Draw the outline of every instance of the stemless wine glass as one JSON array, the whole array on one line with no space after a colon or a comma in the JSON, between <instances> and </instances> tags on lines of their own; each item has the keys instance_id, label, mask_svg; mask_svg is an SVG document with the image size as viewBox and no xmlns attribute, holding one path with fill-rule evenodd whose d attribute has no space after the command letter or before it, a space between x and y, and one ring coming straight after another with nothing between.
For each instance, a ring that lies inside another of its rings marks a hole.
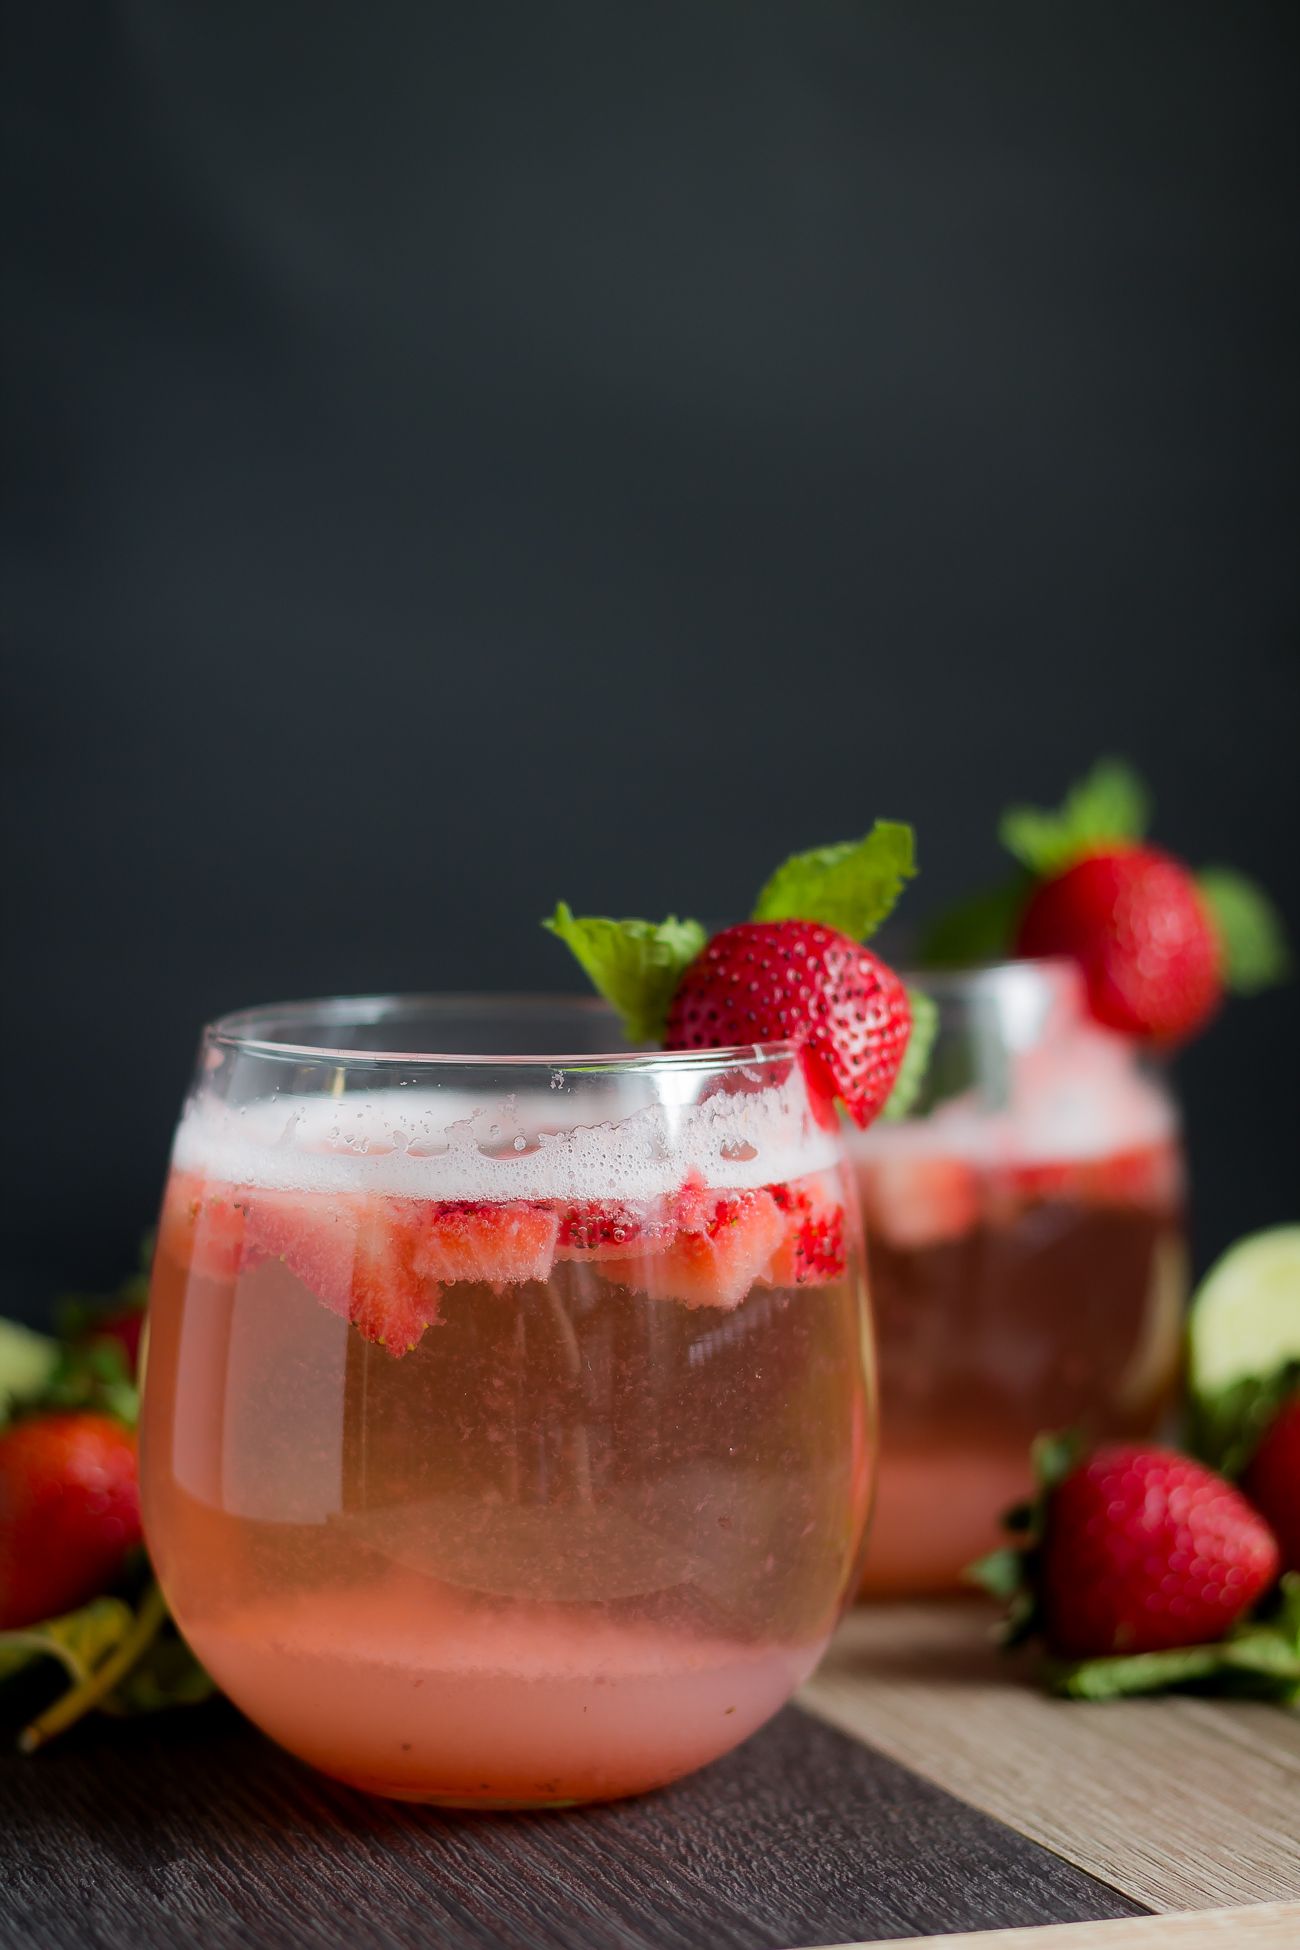
<instances>
[{"instance_id":1,"label":"stemless wine glass","mask_svg":"<svg viewBox=\"0 0 1300 1950\"><path fill-rule=\"evenodd\" d=\"M325 1772L384 1795L469 1807L546 1806L625 1795L666 1783L726 1752L769 1718L812 1669L857 1581L873 1477L875 1429L871 1345L857 1221L836 1134L811 1102L792 1047L607 1055L618 1034L600 1004L382 997L302 1004L226 1017L204 1033L196 1082L178 1129L155 1255L144 1390L142 1468L147 1535L163 1590L186 1637L221 1687L268 1735Z\"/></svg>"},{"instance_id":2,"label":"stemless wine glass","mask_svg":"<svg viewBox=\"0 0 1300 1950\"><path fill-rule=\"evenodd\" d=\"M938 1033L917 1115L852 1136L850 1150L859 1176L879 1345L883 1412L878 1505L864 1587L870 1595L914 1595L954 1589L966 1565L999 1542L998 1516L1031 1491L1030 1445L1037 1432L1074 1427L1091 1435L1146 1436L1157 1432L1176 1395L1186 1291L1182 1160L1175 1109L1161 1080L1141 1063L1136 1046L1089 1021L1078 969L1066 962L1014 962L964 972L910 976L938 1005Z\"/></svg>"}]
</instances>

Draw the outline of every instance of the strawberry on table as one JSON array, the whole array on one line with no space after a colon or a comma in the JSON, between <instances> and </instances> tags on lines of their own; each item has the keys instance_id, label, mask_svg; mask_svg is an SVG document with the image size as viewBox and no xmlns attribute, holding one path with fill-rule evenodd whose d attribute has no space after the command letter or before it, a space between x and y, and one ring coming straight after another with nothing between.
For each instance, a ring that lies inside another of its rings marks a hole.
<instances>
[{"instance_id":1,"label":"strawberry on table","mask_svg":"<svg viewBox=\"0 0 1300 1950\"><path fill-rule=\"evenodd\" d=\"M1259 1697L1292 1700L1300 1689L1300 1582L1284 1579L1277 1589L1280 1548L1266 1520L1231 1482L1201 1463L1166 1446L1110 1443L1082 1455L1076 1438L1044 1435L1033 1447L1039 1493L1033 1503L1008 1512L1003 1522L1016 1541L970 1567L968 1578L1009 1603L1005 1641L1009 1646L1037 1636L1051 1659L1047 1674L1058 1692L1097 1700L1188 1685L1251 1692Z\"/></svg>"},{"instance_id":2,"label":"strawberry on table","mask_svg":"<svg viewBox=\"0 0 1300 1950\"><path fill-rule=\"evenodd\" d=\"M1300 1392L1295 1392L1283 1403L1257 1446L1247 1466L1242 1481L1245 1492L1270 1525L1279 1542L1284 1569L1300 1573Z\"/></svg>"},{"instance_id":3,"label":"strawberry on table","mask_svg":"<svg viewBox=\"0 0 1300 1950\"><path fill-rule=\"evenodd\" d=\"M79 1607L114 1582L141 1538L135 1435L117 1419L93 1411L27 1416L0 1434L0 1631L24 1627Z\"/></svg>"},{"instance_id":4,"label":"strawberry on table","mask_svg":"<svg viewBox=\"0 0 1300 1950\"><path fill-rule=\"evenodd\" d=\"M1229 1482L1193 1459L1161 1447L1117 1444L1102 1447L1071 1471L1049 1496L1040 1555L1040 1587L1045 1639L1053 1651L1066 1658L1155 1651L1217 1639L1272 1586L1278 1572L1278 1543L1264 1520Z\"/></svg>"}]
</instances>

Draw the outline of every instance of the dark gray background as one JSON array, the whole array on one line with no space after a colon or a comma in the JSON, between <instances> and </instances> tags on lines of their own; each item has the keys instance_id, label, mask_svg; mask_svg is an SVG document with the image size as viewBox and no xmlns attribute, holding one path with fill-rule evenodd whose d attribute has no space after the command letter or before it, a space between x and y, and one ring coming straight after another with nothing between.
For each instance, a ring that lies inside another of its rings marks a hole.
<instances>
[{"instance_id":1,"label":"dark gray background","mask_svg":"<svg viewBox=\"0 0 1300 1950\"><path fill-rule=\"evenodd\" d=\"M4 199L5 1040L3 1277L10 1307L122 1271L156 1201L170 1127L203 1017L257 999L358 987L570 985L563 954L534 925L558 894L597 910L737 912L779 855L894 814L917 822L926 874L909 899L917 914L997 868L992 824L1008 797L1050 798L1100 750L1129 752L1152 777L1167 845L1258 871L1297 921L1297 517L1300 501L1296 6L701 0L477 0L468 7L324 0L99 3L7 8L0 90ZM1234 1008L1180 1067L1192 1125L1201 1258L1244 1227L1294 1214L1300 1059L1296 991Z\"/></svg>"}]
</instances>

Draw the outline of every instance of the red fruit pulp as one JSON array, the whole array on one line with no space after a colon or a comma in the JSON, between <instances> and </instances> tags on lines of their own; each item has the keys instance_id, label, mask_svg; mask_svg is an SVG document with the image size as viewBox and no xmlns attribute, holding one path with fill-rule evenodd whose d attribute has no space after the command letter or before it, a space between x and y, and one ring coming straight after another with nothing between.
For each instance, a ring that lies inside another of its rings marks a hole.
<instances>
[{"instance_id":1,"label":"red fruit pulp","mask_svg":"<svg viewBox=\"0 0 1300 1950\"><path fill-rule=\"evenodd\" d=\"M0 1436L0 1629L18 1629L78 1608L112 1582L141 1536L135 1436L115 1419L98 1413L78 1412L32 1417L18 1422Z\"/></svg>"}]
</instances>

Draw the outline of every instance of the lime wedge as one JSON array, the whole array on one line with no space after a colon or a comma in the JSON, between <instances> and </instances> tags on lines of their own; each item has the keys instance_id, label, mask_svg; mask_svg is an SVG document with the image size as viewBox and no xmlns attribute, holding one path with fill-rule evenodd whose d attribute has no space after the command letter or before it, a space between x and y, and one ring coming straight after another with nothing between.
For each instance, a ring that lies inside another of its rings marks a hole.
<instances>
[{"instance_id":1,"label":"lime wedge","mask_svg":"<svg viewBox=\"0 0 1300 1950\"><path fill-rule=\"evenodd\" d=\"M0 1421L11 1402L20 1402L39 1394L49 1379L58 1360L58 1346L53 1340L18 1323L0 1318Z\"/></svg>"},{"instance_id":2,"label":"lime wedge","mask_svg":"<svg viewBox=\"0 0 1300 1950\"><path fill-rule=\"evenodd\" d=\"M1194 1297L1189 1318L1189 1381L1193 1396L1204 1401L1247 1379L1264 1380L1292 1362L1300 1362L1300 1225L1273 1228L1250 1235L1229 1249L1208 1273Z\"/></svg>"}]
</instances>

